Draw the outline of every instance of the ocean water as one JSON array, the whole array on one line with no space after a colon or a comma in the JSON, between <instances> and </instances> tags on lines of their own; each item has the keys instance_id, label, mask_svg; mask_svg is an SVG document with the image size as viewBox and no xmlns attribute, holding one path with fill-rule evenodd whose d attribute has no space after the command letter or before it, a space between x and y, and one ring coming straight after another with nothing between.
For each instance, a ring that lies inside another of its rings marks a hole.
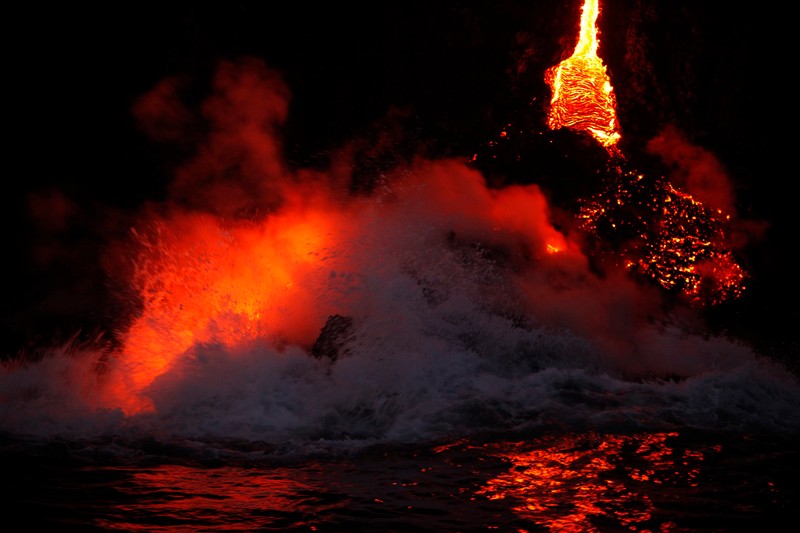
<instances>
[{"instance_id":1,"label":"ocean water","mask_svg":"<svg viewBox=\"0 0 800 533\"><path fill-rule=\"evenodd\" d=\"M244 441L163 443L152 440L128 442L3 442L5 516L14 532L38 526L61 531L576 531L787 531L797 503L798 438L688 430L683 432L585 433L550 432L474 437L441 443L379 445L355 451L277 459L270 456L270 444Z\"/></svg>"}]
</instances>

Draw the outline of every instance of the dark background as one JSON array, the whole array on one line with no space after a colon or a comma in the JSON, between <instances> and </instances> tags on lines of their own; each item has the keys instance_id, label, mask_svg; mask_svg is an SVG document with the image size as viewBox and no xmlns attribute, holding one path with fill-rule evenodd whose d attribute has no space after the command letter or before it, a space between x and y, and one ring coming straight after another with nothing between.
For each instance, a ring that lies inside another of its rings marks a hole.
<instances>
[{"instance_id":1,"label":"dark background","mask_svg":"<svg viewBox=\"0 0 800 533\"><path fill-rule=\"evenodd\" d=\"M102 7L65 5L15 8L5 15L9 42L5 47L6 169L4 182L2 234L6 271L0 334L5 355L80 331L82 335L116 327L117 309L99 260L104 247L127 231L140 204L164 199L174 166L191 155L191 143L164 145L149 139L131 113L135 101L168 75L186 80L188 105L201 102L218 61L255 57L282 73L293 95L283 138L290 163L297 166L325 165L326 155L347 140L386 128L390 109L401 110L403 138L396 145L397 152L477 158L488 178L499 183L537 182L564 204L590 189L601 154L573 133L546 132L543 104L551 95L543 80L544 70L571 54L577 35L579 0L399 2L224 2L196 4L113 3ZM795 281L796 210L792 138L791 63L785 63L788 16L762 6L668 1L602 0L600 55L608 68L618 99L623 151L635 160L647 141L667 124L675 124L691 142L718 156L735 186L739 216L768 224L763 238L745 248L742 262L751 275L744 297L709 313L712 324L751 341L770 354L792 361L797 351L794 329L800 318ZM490 145L509 124L522 134L500 147ZM554 143L537 144L535 132L545 132ZM39 212L32 208L31 198L69 200L36 202Z\"/></svg>"}]
</instances>

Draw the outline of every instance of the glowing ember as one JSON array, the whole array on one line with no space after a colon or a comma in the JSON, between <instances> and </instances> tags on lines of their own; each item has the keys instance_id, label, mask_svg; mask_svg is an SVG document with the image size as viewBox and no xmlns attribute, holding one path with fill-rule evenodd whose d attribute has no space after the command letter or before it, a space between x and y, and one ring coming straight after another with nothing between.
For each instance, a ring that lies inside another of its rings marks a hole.
<instances>
[{"instance_id":1,"label":"glowing ember","mask_svg":"<svg viewBox=\"0 0 800 533\"><path fill-rule=\"evenodd\" d=\"M599 12L599 0L585 0L582 10L580 36L572 56L546 71L545 80L551 88L552 94L548 119L548 126L552 129L567 128L590 133L597 141L615 155L620 155L615 146L621 137L617 127L616 110L616 98L603 62L597 55L598 43L596 22Z\"/></svg>"},{"instance_id":2,"label":"glowing ember","mask_svg":"<svg viewBox=\"0 0 800 533\"><path fill-rule=\"evenodd\" d=\"M727 299L740 296L743 290L744 272L727 249L726 230L730 217L717 210L709 209L690 195L677 189L664 179L647 179L643 175L630 172L618 177L613 184L584 203L579 214L584 228L606 239L619 249L625 259L625 266L654 280L667 289L680 291L694 303L718 304Z\"/></svg>"}]
</instances>

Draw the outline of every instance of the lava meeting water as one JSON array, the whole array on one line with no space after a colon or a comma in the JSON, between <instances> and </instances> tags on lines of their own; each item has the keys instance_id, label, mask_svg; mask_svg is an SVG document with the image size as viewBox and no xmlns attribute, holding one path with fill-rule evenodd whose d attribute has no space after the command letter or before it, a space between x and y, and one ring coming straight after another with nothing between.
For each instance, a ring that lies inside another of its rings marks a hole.
<instances>
[{"instance_id":1,"label":"lava meeting water","mask_svg":"<svg viewBox=\"0 0 800 533\"><path fill-rule=\"evenodd\" d=\"M120 348L74 344L39 360L8 363L2 382L2 458L11 513L26 522L83 531L745 531L785 519L796 499L800 388L794 375L741 342L694 331L678 318L639 316L642 309L654 314L658 296L622 275L593 279L582 266L580 255L560 256L545 250L536 257L512 258L499 252L521 242L493 229L464 226L458 211L441 218L422 207L440 192L411 179L412 208L378 216L354 240L364 245L346 255L330 249L331 260L361 266L358 270L333 269L316 278L349 306L334 309L353 319L330 336L334 352L314 356L312 346L245 329L240 341L201 339L170 355L169 363L136 392L147 404L113 403L118 397L113 358ZM474 202L492 198L480 185L479 175L464 172L458 164L416 169L458 174L460 191L473 182ZM496 239L494 249L466 238L469 234ZM321 337L333 308L319 308ZM371 260L345 261L365 253Z\"/></svg>"},{"instance_id":2,"label":"lava meeting water","mask_svg":"<svg viewBox=\"0 0 800 533\"><path fill-rule=\"evenodd\" d=\"M683 427L731 431L795 431L800 424L798 387L794 375L737 340L707 334L687 308L664 314L662 294L619 271L595 274L578 247L549 223L543 194L534 186L488 190L478 172L457 161L422 162L401 172L384 196L368 204L326 204L329 223L306 231L326 246L294 252L266 247L286 222L280 214L255 230L250 221L224 228L206 216L180 213L173 219L154 219L161 242L144 247L145 306L117 345L64 345L39 360L12 360L6 364L2 382L2 429L16 434L73 438L149 434L159 438L233 438L318 447L323 442L416 442L463 436L475 430L529 430L558 423L568 429L665 431ZM331 317L348 317L346 329L325 328ZM302 216L318 222L321 213L303 205ZM293 266L288 281L275 272L283 263ZM273 251L281 263L264 260Z\"/></svg>"},{"instance_id":3,"label":"lava meeting water","mask_svg":"<svg viewBox=\"0 0 800 533\"><path fill-rule=\"evenodd\" d=\"M373 168L363 191L350 189L355 166L346 149L325 168L292 168L283 153L279 132L288 115L290 92L280 75L257 60L221 63L202 111L209 127L194 156L177 169L167 202L145 205L126 239L109 248L102 264L123 291L121 328L92 340L79 339L38 350L35 356L5 357L0 375L0 459L4 468L4 505L9 521L78 531L756 531L796 516L800 388L796 373L734 336L710 333L697 306L710 283L713 297L737 296L745 276L732 260L725 231L732 219L723 184L691 194L631 170L619 150L616 117L605 109L588 128L617 164L616 182L590 201L581 216L563 212L536 183L492 187L468 159L416 157L389 170ZM602 222L617 229L612 206L626 204L629 192L647 181L658 200L638 202L636 216L675 216L678 222L658 224L659 236L638 229L632 244L597 262L589 246ZM137 103L139 119L156 121L175 95L168 79ZM607 78L592 85L606 102L615 102ZM569 110L559 110L567 128L582 127ZM575 52L596 53L582 38ZM606 71L597 57L586 63Z\"/></svg>"}]
</instances>

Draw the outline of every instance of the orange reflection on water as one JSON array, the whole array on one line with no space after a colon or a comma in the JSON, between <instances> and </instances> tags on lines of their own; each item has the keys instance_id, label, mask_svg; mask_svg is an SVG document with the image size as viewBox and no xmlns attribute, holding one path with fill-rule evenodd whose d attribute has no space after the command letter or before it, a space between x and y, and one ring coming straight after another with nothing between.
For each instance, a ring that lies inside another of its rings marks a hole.
<instances>
[{"instance_id":1,"label":"orange reflection on water","mask_svg":"<svg viewBox=\"0 0 800 533\"><path fill-rule=\"evenodd\" d=\"M135 532L196 532L200 524L212 524L215 531L249 531L255 528L284 524L288 527L315 531L320 524L313 524L308 518L345 505L346 499L332 496L329 488L308 473L315 469L276 468L269 471L234 467L204 468L176 465L163 465L147 469L133 469L128 483L119 485L119 489L131 498L132 503L115 505L115 518L99 520L96 525L105 529Z\"/></svg>"},{"instance_id":2,"label":"orange reflection on water","mask_svg":"<svg viewBox=\"0 0 800 533\"><path fill-rule=\"evenodd\" d=\"M654 486L676 482L684 486L693 486L705 456L703 451L672 448L668 441L678 433L660 433L647 435L595 435L554 438L549 446L533 448L528 442L505 444L499 449L496 444L485 445L486 451L512 463L506 472L488 481L476 494L494 500L506 499L514 501L513 510L520 517L559 532L584 533L606 531L609 525L632 531L669 531L675 528L675 523L652 520L655 507L649 496Z\"/></svg>"}]
</instances>

